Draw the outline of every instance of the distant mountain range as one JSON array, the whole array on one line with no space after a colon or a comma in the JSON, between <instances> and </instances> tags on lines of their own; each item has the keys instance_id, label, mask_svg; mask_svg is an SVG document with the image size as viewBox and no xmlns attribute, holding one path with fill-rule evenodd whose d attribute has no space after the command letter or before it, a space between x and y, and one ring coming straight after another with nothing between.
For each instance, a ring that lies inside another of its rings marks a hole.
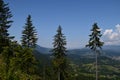
<instances>
[{"instance_id":1,"label":"distant mountain range","mask_svg":"<svg viewBox=\"0 0 120 80\"><path fill-rule=\"evenodd\" d=\"M110 45L112 46L108 45L107 46L103 46L102 51L103 49L102 53L103 51L102 55L113 56L120 56L120 46L118 46ZM69 54L82 55L91 55L92 53L92 52L90 49L86 48L82 48L80 49L69 49L67 52L68 56ZM43 54L50 54L53 53L49 51L51 51L51 48L42 47L38 45L37 45L35 49L37 51Z\"/></svg>"}]
</instances>

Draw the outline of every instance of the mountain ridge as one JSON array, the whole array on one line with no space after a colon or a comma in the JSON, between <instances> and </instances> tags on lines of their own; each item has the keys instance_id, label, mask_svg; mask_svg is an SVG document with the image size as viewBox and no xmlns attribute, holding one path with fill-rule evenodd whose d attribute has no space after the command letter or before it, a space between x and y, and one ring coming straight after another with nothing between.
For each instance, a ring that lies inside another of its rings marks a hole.
<instances>
[{"instance_id":1,"label":"mountain ridge","mask_svg":"<svg viewBox=\"0 0 120 80\"><path fill-rule=\"evenodd\" d=\"M102 50L103 54L101 55L114 56L120 56L120 46L116 45L118 46L114 45L106 45L102 47ZM88 48L81 48L79 49L69 49L67 50L67 54L71 54L82 55L92 54L92 51ZM49 52L53 49L51 48L49 48L43 47L39 45L37 45L35 49L36 50L41 53L44 54L50 54L53 52Z\"/></svg>"}]
</instances>

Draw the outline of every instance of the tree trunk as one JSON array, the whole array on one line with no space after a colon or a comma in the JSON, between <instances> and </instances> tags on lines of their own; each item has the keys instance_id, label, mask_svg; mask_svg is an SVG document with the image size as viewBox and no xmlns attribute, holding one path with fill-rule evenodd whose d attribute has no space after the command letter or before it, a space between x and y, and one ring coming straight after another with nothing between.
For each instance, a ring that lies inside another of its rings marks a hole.
<instances>
[{"instance_id":1,"label":"tree trunk","mask_svg":"<svg viewBox=\"0 0 120 80\"><path fill-rule=\"evenodd\" d=\"M95 51L96 57L96 80L98 80L98 55L97 51Z\"/></svg>"},{"instance_id":2,"label":"tree trunk","mask_svg":"<svg viewBox=\"0 0 120 80\"><path fill-rule=\"evenodd\" d=\"M58 80L60 80L60 70L58 70Z\"/></svg>"},{"instance_id":3,"label":"tree trunk","mask_svg":"<svg viewBox=\"0 0 120 80\"><path fill-rule=\"evenodd\" d=\"M45 80L46 75L44 74L46 74L45 71L45 64L43 67L43 80Z\"/></svg>"}]
</instances>

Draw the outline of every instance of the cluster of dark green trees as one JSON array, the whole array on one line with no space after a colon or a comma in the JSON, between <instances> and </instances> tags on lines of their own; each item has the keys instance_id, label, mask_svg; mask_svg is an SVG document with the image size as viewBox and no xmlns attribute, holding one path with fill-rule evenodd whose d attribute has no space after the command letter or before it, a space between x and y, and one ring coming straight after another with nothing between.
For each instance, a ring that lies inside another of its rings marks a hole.
<instances>
[{"instance_id":1,"label":"cluster of dark green trees","mask_svg":"<svg viewBox=\"0 0 120 80\"><path fill-rule=\"evenodd\" d=\"M47 79L44 77L42 77L39 71L40 71L38 65L39 61L35 58L34 53L34 49L36 45L38 39L36 30L32 23L31 17L32 16L28 15L24 28L23 32L22 30L21 44L17 43L18 42L14 40L14 36L10 36L8 30L12 25L11 25L13 21L11 20L12 16L11 12L8 6L8 4L5 4L3 0L0 0L0 80L71 80L72 78L72 77L69 72L69 66L68 61L66 55L67 57L66 51L67 53L66 44L66 39L63 33L62 34L62 29L60 25L58 28L57 33L54 37L53 48L51 51L52 51L52 68L54 72L52 76L54 78L48 79ZM92 33L90 36L89 34L90 38L88 45L85 45L88 47L93 50L96 54L96 80L98 80L98 76L97 59L98 53L100 53L100 50L103 45L103 42L100 41L100 37L102 36L99 28L96 23L93 26L92 31L91 29ZM50 73L52 73L51 71Z\"/></svg>"},{"instance_id":2,"label":"cluster of dark green trees","mask_svg":"<svg viewBox=\"0 0 120 80\"><path fill-rule=\"evenodd\" d=\"M36 32L36 31L33 25L32 26L31 16L29 15L26 22L24 29L22 33L21 43L22 43L21 45L17 43L18 42L14 40L14 36L10 36L8 30L10 28L13 21L11 20L12 16L11 12L8 6L8 4L5 4L3 0L0 0L0 80L25 80L39 78L39 77L36 72L37 68L36 69L37 62L33 54L33 48L34 48L37 41Z\"/></svg>"}]
</instances>

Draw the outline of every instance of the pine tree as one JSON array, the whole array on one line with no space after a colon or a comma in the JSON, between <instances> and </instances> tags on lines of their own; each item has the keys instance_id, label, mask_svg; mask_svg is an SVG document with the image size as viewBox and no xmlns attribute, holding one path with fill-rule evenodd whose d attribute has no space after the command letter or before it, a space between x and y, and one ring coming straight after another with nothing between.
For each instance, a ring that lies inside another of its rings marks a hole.
<instances>
[{"instance_id":1,"label":"pine tree","mask_svg":"<svg viewBox=\"0 0 120 80\"><path fill-rule=\"evenodd\" d=\"M14 21L10 20L12 16L11 12L8 6L8 4L5 4L3 0L0 0L0 54L3 50L3 47L9 46L10 44L10 40L14 38L12 37L10 37L8 31L8 30L11 26L11 23Z\"/></svg>"},{"instance_id":2,"label":"pine tree","mask_svg":"<svg viewBox=\"0 0 120 80\"><path fill-rule=\"evenodd\" d=\"M28 15L26 23L24 29L22 33L22 41L21 39L22 46L27 47L35 47L37 40L37 36L35 28L32 23L31 16L32 15Z\"/></svg>"},{"instance_id":3,"label":"pine tree","mask_svg":"<svg viewBox=\"0 0 120 80\"><path fill-rule=\"evenodd\" d=\"M58 80L64 80L64 76L66 67L66 46L65 48L66 44L66 39L64 35L63 33L62 35L62 30L61 26L59 26L57 32L57 33L54 37L53 47L55 48L52 49L53 55L52 53L53 57L53 65L54 65L57 72Z\"/></svg>"},{"instance_id":4,"label":"pine tree","mask_svg":"<svg viewBox=\"0 0 120 80\"><path fill-rule=\"evenodd\" d=\"M100 37L102 36L100 29L97 24L98 23L94 23L93 26L94 27L90 30L92 31L91 35L89 35L90 38L88 44L85 46L88 47L92 50L93 50L96 55L96 80L98 80L98 58L97 60L98 54L102 48L102 47L104 43L105 42L100 41Z\"/></svg>"}]
</instances>

